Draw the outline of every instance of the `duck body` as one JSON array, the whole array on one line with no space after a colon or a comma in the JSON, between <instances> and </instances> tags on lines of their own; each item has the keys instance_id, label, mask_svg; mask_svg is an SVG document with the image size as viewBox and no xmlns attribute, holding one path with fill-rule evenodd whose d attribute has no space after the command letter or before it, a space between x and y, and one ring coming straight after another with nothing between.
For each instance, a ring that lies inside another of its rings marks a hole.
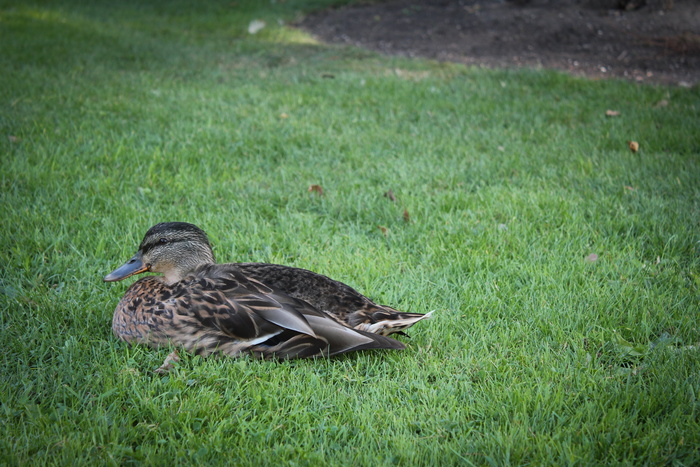
<instances>
[{"instance_id":1,"label":"duck body","mask_svg":"<svg viewBox=\"0 0 700 467\"><path fill-rule=\"evenodd\" d=\"M148 231L135 255L126 263L105 277L104 281L117 281L144 272L161 272L164 276L148 276L132 284L118 304L113 315L112 330L118 338L130 343L156 347L173 345L202 356L218 353L230 356L248 355L263 358L293 359L335 355L351 351L369 349L403 349L405 344L372 330L377 318L391 310L402 315L410 315L414 322L428 315L405 314L375 304L346 285L315 273L301 269L261 263L216 264L206 234L195 225L179 222L157 224ZM396 321L410 319L396 315Z\"/></svg>"},{"instance_id":2,"label":"duck body","mask_svg":"<svg viewBox=\"0 0 700 467\"><path fill-rule=\"evenodd\" d=\"M112 330L117 337L129 343L144 344L156 347L174 345L194 354L207 356L213 353L235 356L246 353L262 358L276 357L282 359L328 356L349 351L373 348L404 348L403 344L395 340L352 330L330 319L325 315L302 301L277 293L260 282L249 280L232 264L212 265L199 267L180 281L169 286L159 275L146 277L134 283L119 302L113 317Z\"/></svg>"}]
</instances>

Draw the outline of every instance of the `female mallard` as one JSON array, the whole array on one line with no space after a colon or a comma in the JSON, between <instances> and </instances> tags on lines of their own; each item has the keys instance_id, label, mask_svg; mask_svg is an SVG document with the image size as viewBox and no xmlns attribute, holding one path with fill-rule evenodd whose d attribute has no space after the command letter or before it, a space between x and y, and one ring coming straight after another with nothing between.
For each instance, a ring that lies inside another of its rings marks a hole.
<instances>
[{"instance_id":1,"label":"female mallard","mask_svg":"<svg viewBox=\"0 0 700 467\"><path fill-rule=\"evenodd\" d=\"M387 307L378 306L346 285L306 270L262 263L216 264L206 233L191 223L172 222L157 224L147 232L136 254L125 264L106 276L104 281L118 281L143 272L160 272L164 276L150 276L133 283L117 306L113 319L113 331L117 337L130 343L144 343L155 347L172 344L202 356L217 352L233 356L248 353L264 358L274 357L285 359L333 355L356 350L379 348L403 349L403 343L382 335L404 329L428 315L402 313Z\"/></svg>"}]
</instances>

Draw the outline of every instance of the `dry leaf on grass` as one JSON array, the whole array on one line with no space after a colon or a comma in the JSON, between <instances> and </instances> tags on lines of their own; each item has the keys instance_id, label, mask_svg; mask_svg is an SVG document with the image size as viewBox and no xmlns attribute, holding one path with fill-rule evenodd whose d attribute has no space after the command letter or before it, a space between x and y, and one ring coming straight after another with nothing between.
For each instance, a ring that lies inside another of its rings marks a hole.
<instances>
[{"instance_id":1,"label":"dry leaf on grass","mask_svg":"<svg viewBox=\"0 0 700 467\"><path fill-rule=\"evenodd\" d=\"M324 194L322 187L319 185L315 184L309 186L308 191L310 193L316 193L321 196Z\"/></svg>"},{"instance_id":2,"label":"dry leaf on grass","mask_svg":"<svg viewBox=\"0 0 700 467\"><path fill-rule=\"evenodd\" d=\"M406 222L410 222L410 216L407 210L405 209L404 208L403 216L403 220Z\"/></svg>"},{"instance_id":3,"label":"dry leaf on grass","mask_svg":"<svg viewBox=\"0 0 700 467\"><path fill-rule=\"evenodd\" d=\"M163 374L167 374L173 367L174 369L174 364L180 361L180 358L176 350L168 355L161 366L155 370L156 373Z\"/></svg>"},{"instance_id":4,"label":"dry leaf on grass","mask_svg":"<svg viewBox=\"0 0 700 467\"><path fill-rule=\"evenodd\" d=\"M396 198L392 190L390 188L388 191L384 193L384 196L388 198L393 202L397 201L396 200Z\"/></svg>"},{"instance_id":5,"label":"dry leaf on grass","mask_svg":"<svg viewBox=\"0 0 700 467\"><path fill-rule=\"evenodd\" d=\"M384 236L387 236L388 234L388 229L386 227L379 225L378 224L377 228L381 231Z\"/></svg>"},{"instance_id":6,"label":"dry leaf on grass","mask_svg":"<svg viewBox=\"0 0 700 467\"><path fill-rule=\"evenodd\" d=\"M15 143L19 141L19 138L13 135L8 135L8 139L11 143Z\"/></svg>"},{"instance_id":7,"label":"dry leaf on grass","mask_svg":"<svg viewBox=\"0 0 700 467\"><path fill-rule=\"evenodd\" d=\"M637 153L639 149L639 143L635 141L628 141L628 145L630 150L634 153Z\"/></svg>"},{"instance_id":8,"label":"dry leaf on grass","mask_svg":"<svg viewBox=\"0 0 700 467\"><path fill-rule=\"evenodd\" d=\"M589 255L585 258L586 262L592 263L598 260L598 255L594 253L593 253Z\"/></svg>"},{"instance_id":9,"label":"dry leaf on grass","mask_svg":"<svg viewBox=\"0 0 700 467\"><path fill-rule=\"evenodd\" d=\"M289 115L286 113L281 113L280 116L281 119L285 119L289 118Z\"/></svg>"},{"instance_id":10,"label":"dry leaf on grass","mask_svg":"<svg viewBox=\"0 0 700 467\"><path fill-rule=\"evenodd\" d=\"M615 117L620 116L620 112L619 111L611 110L606 110L605 115L609 117Z\"/></svg>"},{"instance_id":11,"label":"dry leaf on grass","mask_svg":"<svg viewBox=\"0 0 700 467\"><path fill-rule=\"evenodd\" d=\"M669 105L669 101L665 99L662 99L656 103L654 107L659 108L667 107Z\"/></svg>"}]
</instances>

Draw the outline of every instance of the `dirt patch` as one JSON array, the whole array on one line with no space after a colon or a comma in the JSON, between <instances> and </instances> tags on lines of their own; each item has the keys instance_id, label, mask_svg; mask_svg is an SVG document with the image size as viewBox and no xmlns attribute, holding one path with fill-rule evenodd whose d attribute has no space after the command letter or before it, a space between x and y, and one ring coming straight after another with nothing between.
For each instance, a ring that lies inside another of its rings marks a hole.
<instances>
[{"instance_id":1,"label":"dirt patch","mask_svg":"<svg viewBox=\"0 0 700 467\"><path fill-rule=\"evenodd\" d=\"M541 67L561 70L593 78L622 77L637 81L691 86L700 82L700 5L697 0L666 0L653 2L634 10L609 9L610 1L596 0L392 0L326 10L306 17L299 25L323 41L361 46L389 54L422 57L488 67Z\"/></svg>"}]
</instances>

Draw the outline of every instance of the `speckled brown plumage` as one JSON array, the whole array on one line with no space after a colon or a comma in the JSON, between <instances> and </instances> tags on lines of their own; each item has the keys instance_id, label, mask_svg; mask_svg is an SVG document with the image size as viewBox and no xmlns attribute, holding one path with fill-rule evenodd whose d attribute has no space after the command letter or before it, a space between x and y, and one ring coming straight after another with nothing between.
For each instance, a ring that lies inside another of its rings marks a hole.
<instances>
[{"instance_id":1,"label":"speckled brown plumage","mask_svg":"<svg viewBox=\"0 0 700 467\"><path fill-rule=\"evenodd\" d=\"M245 276L262 282L291 296L304 301L332 316L340 322L352 328L384 335L400 332L427 317L431 314L406 313L387 306L379 305L347 285L323 275L303 269L274 264L260 263L236 263Z\"/></svg>"},{"instance_id":2,"label":"speckled brown plumage","mask_svg":"<svg viewBox=\"0 0 700 467\"><path fill-rule=\"evenodd\" d=\"M247 278L233 265L206 265L198 268L179 282L169 286L158 276L146 277L134 283L120 301L114 313L112 329L116 336L128 342L158 346L175 345L193 353L204 356L214 353L236 356L246 352L265 359L274 356L284 359L332 355L349 351L376 348L404 348L400 342L362 332L352 331L330 320L327 316L300 300L278 293L258 282Z\"/></svg>"},{"instance_id":3,"label":"speckled brown plumage","mask_svg":"<svg viewBox=\"0 0 700 467\"><path fill-rule=\"evenodd\" d=\"M363 349L403 349L402 343L383 335L406 328L427 315L404 313L377 305L344 284L306 270L262 263L216 264L206 234L194 225L185 223L163 223L153 227L148 231L135 255L128 262L105 277L105 281L117 281L146 271L161 272L164 276L150 276L135 282L128 290L117 306L113 319L113 330L116 336L128 342L155 346L174 345L200 355L219 353L234 356L249 354L263 358L276 357L282 359L327 356Z\"/></svg>"}]
</instances>

